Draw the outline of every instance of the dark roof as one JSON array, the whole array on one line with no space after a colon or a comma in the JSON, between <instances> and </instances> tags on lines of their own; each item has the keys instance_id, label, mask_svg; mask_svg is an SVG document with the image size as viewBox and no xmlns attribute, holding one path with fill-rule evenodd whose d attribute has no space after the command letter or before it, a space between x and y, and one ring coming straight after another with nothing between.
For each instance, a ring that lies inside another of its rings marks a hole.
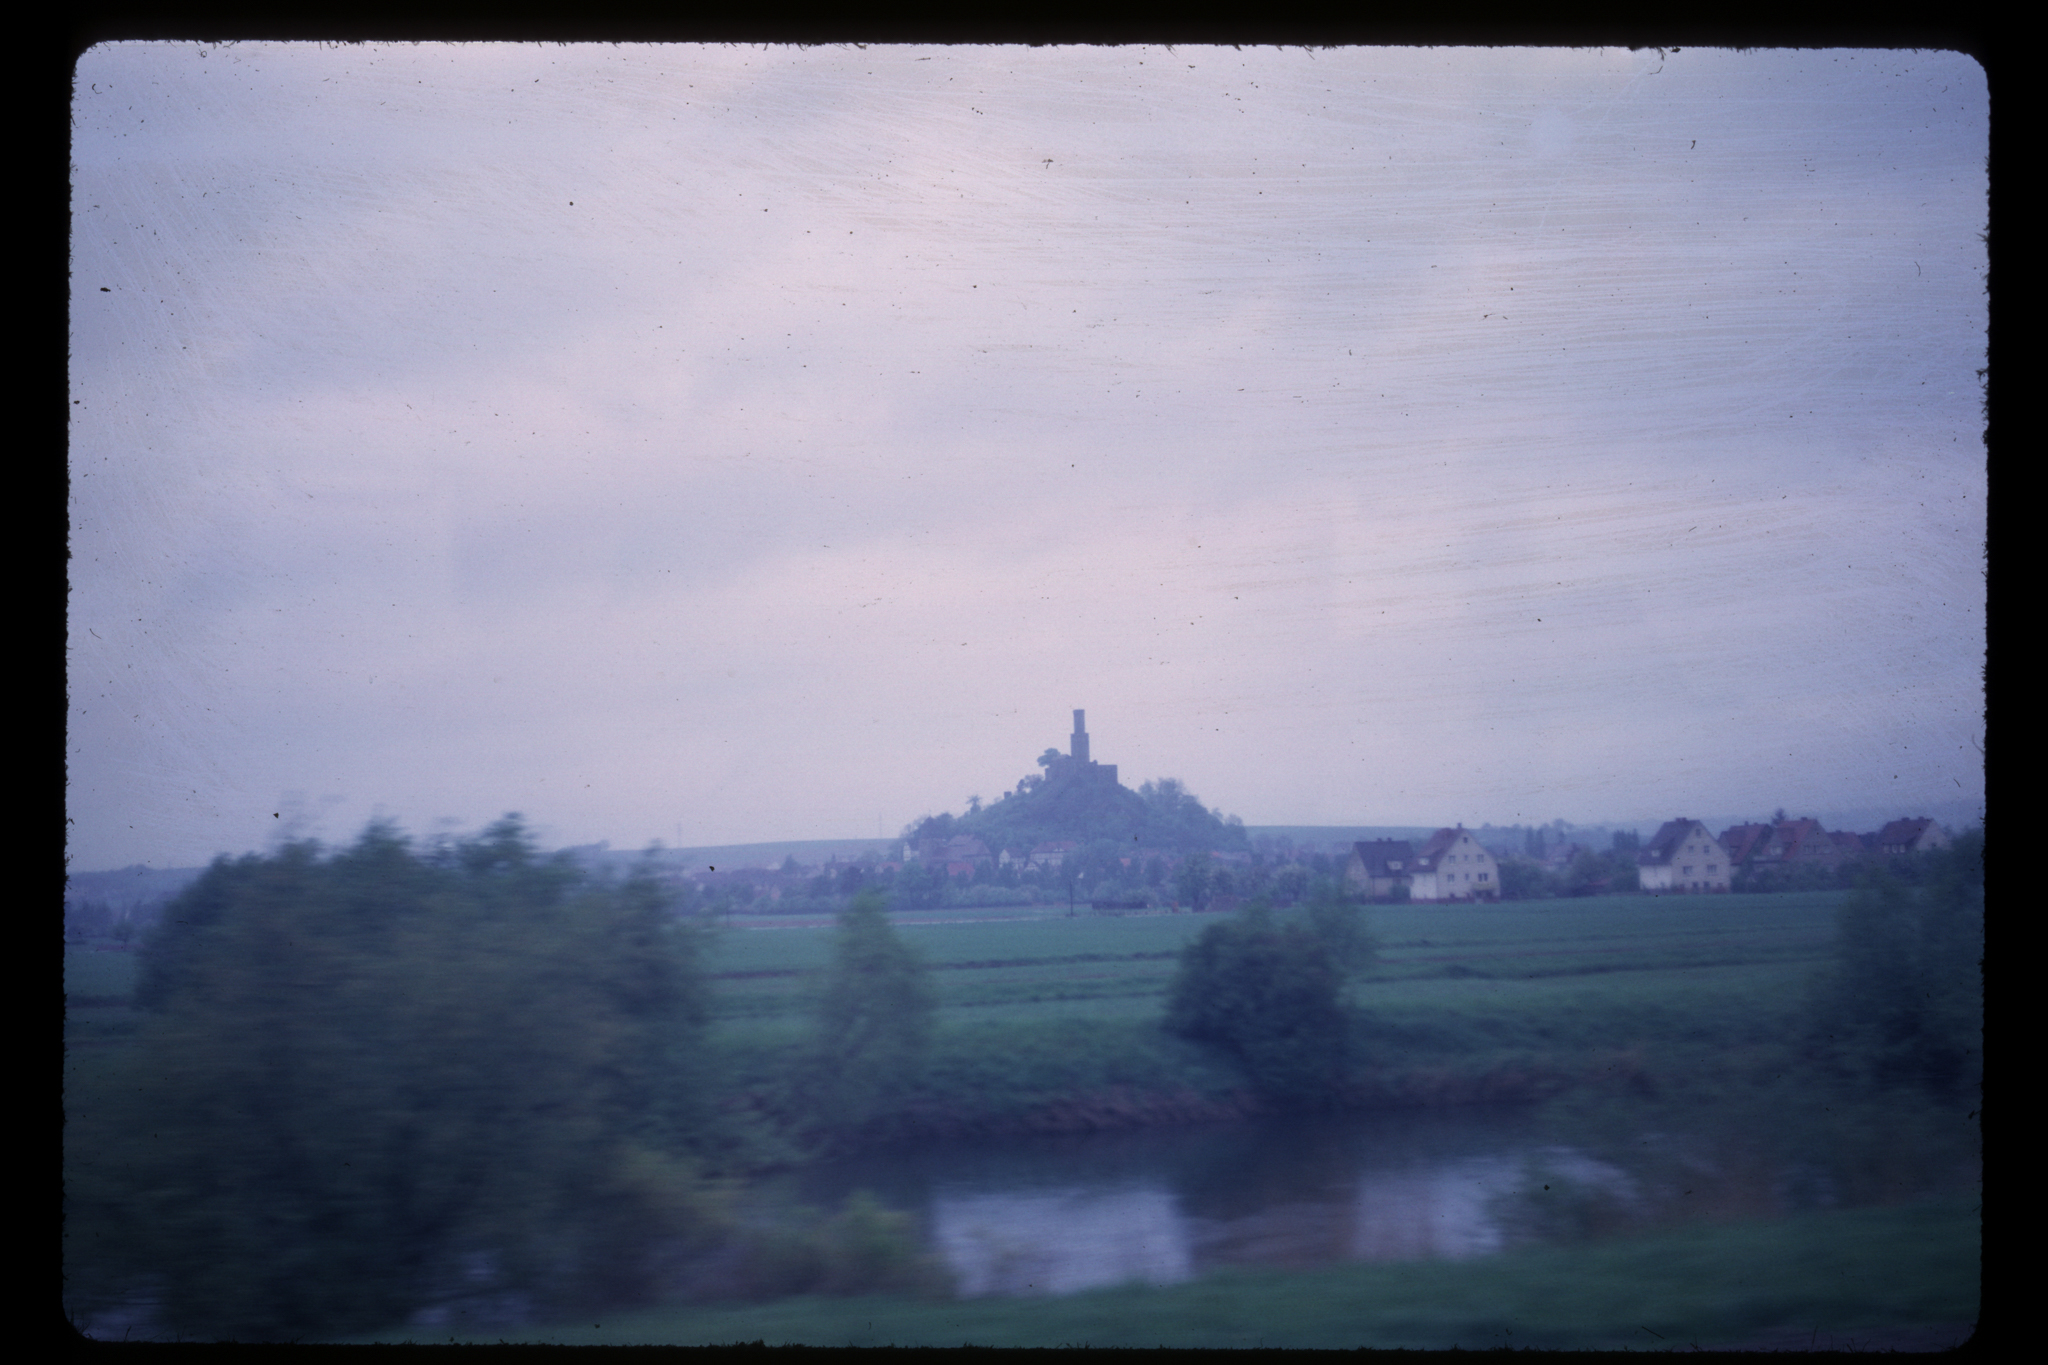
<instances>
[{"instance_id":1,"label":"dark roof","mask_svg":"<svg viewBox=\"0 0 2048 1365\"><path fill-rule=\"evenodd\" d=\"M1874 845L1881 849L1910 846L1934 823L1930 818L1894 820L1888 823L1874 837Z\"/></svg>"},{"instance_id":2,"label":"dark roof","mask_svg":"<svg viewBox=\"0 0 2048 1365\"><path fill-rule=\"evenodd\" d=\"M1681 818L1665 822L1638 854L1638 865L1646 867L1668 864L1683 840L1697 827L1704 829L1697 820Z\"/></svg>"},{"instance_id":3,"label":"dark roof","mask_svg":"<svg viewBox=\"0 0 2048 1365\"><path fill-rule=\"evenodd\" d=\"M1416 859L1420 870L1433 870L1440 856L1465 832L1461 826L1442 828L1432 835L1417 852Z\"/></svg>"},{"instance_id":4,"label":"dark roof","mask_svg":"<svg viewBox=\"0 0 2048 1365\"><path fill-rule=\"evenodd\" d=\"M1378 839L1370 841L1357 841L1352 846L1354 855L1362 860L1367 874L1373 877L1387 877L1412 870L1415 858L1411 842L1407 840ZM1400 863L1399 868L1391 868L1389 863Z\"/></svg>"}]
</instances>

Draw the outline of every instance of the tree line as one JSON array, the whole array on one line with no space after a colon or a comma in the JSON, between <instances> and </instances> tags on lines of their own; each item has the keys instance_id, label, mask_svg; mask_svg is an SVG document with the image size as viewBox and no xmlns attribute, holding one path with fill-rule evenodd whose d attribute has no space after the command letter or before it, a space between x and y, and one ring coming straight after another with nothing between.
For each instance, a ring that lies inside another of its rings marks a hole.
<instances>
[{"instance_id":1,"label":"tree line","mask_svg":"<svg viewBox=\"0 0 2048 1365\"><path fill-rule=\"evenodd\" d=\"M441 1305L510 1297L544 1315L648 1300L674 1269L723 1247L726 1281L784 1292L919 1287L929 1278L899 1217L862 1203L807 1231L740 1227L714 1178L733 1144L706 1055L705 932L649 874L593 880L565 856L544 857L515 817L471 840L419 848L385 825L329 856L311 842L214 864L172 904L145 946L134 1003L148 1016L135 1050L98 1075L74 1072L67 1097L65 1267L80 1299L142 1294L185 1337L265 1340L377 1330ZM921 972L871 896L847 910L787 1119L796 1141L854 1126L892 1095L928 1030L932 1003Z\"/></svg>"}]
</instances>

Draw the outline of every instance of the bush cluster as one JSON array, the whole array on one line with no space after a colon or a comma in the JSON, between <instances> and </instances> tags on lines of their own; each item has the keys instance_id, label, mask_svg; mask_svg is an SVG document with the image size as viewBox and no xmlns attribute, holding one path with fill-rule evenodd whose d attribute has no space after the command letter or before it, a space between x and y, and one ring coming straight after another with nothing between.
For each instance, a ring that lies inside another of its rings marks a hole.
<instances>
[{"instance_id":1,"label":"bush cluster","mask_svg":"<svg viewBox=\"0 0 2048 1365\"><path fill-rule=\"evenodd\" d=\"M651 875L591 881L566 856L543 857L515 816L471 840L421 849L382 825L331 856L309 842L213 865L171 905L146 947L133 1000L148 1017L132 1053L68 1098L66 1267L75 1304L147 1295L168 1327L185 1337L268 1340L369 1330L454 1305L487 1303L542 1315L645 1302L660 1295L674 1267L732 1243L774 1261L782 1242L739 1232L706 1177L705 1160L726 1142L705 1063L704 930L680 916ZM876 898L862 898L843 918L838 956L822 988L813 1067L794 1081L823 1129L859 1124L917 1069L932 1005L922 966L897 943ZM792 1242L815 1268L795 1277L827 1293L903 1281L905 1233L887 1211L859 1201Z\"/></svg>"},{"instance_id":2,"label":"bush cluster","mask_svg":"<svg viewBox=\"0 0 2048 1365\"><path fill-rule=\"evenodd\" d=\"M1229 919L1209 926L1184 952L1169 993L1164 1025L1171 1033L1217 1047L1233 1057L1259 1089L1284 1105L1313 1107L1333 1102L1346 1071L1354 1021L1342 998L1348 976L1372 961L1373 947L1358 907L1332 898L1312 906L1306 914L1282 921L1261 901Z\"/></svg>"}]
</instances>

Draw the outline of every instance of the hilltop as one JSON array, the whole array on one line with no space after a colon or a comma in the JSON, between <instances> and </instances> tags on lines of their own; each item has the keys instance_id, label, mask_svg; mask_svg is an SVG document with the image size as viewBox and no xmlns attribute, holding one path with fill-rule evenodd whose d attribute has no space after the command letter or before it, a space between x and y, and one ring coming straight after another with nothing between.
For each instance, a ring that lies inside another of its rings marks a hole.
<instances>
[{"instance_id":1,"label":"hilltop","mask_svg":"<svg viewBox=\"0 0 2048 1365\"><path fill-rule=\"evenodd\" d=\"M1076 709L1068 753L1048 748L1036 761L1044 772L1025 777L993 804L973 804L965 815L928 815L905 830L905 837L914 845L966 835L981 840L990 851L1022 855L1043 844L1108 842L1177 853L1239 850L1248 845L1243 822L1208 809L1176 779L1159 779L1133 791L1119 783L1117 766L1092 760L1084 710Z\"/></svg>"}]
</instances>

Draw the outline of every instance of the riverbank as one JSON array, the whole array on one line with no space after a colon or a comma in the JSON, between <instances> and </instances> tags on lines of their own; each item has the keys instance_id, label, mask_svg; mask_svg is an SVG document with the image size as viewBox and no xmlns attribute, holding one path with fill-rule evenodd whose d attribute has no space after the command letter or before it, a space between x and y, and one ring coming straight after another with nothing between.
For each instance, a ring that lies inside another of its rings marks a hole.
<instances>
[{"instance_id":1,"label":"riverbank","mask_svg":"<svg viewBox=\"0 0 2048 1365\"><path fill-rule=\"evenodd\" d=\"M356 1340L597 1344L893 1346L1292 1348L1801 1349L1828 1342L1837 1348L1945 1349L1967 1337L1979 1313L1981 1217L1976 1201L1954 1199L1901 1206L1815 1213L1762 1222L1700 1226L1576 1247L1537 1248L1479 1260L1344 1265L1305 1271L1227 1273L1177 1285L1132 1285L1051 1298L927 1301L897 1298L802 1298L747 1306L667 1307L611 1316L610 1321L462 1334L396 1331Z\"/></svg>"}]
</instances>

